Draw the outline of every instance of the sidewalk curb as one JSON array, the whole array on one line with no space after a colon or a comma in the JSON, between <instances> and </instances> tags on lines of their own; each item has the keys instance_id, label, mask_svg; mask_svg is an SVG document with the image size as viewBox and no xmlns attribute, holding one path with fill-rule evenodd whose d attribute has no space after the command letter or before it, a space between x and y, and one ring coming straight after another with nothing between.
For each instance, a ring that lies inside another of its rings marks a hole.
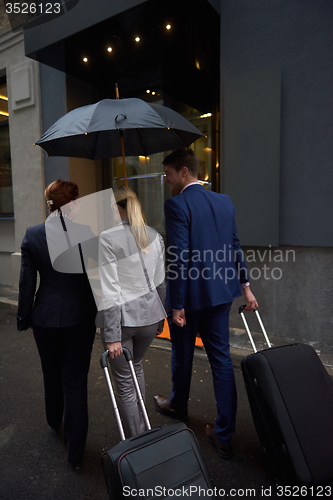
<instances>
[{"instance_id":1,"label":"sidewalk curb","mask_svg":"<svg viewBox=\"0 0 333 500\"><path fill-rule=\"evenodd\" d=\"M252 354L253 351L246 349L230 346L230 353L232 360L234 368L241 368L241 361L248 355ZM156 337L153 341L150 347L152 348L171 352L171 343L169 339ZM204 347L195 347L194 356L209 361L206 353ZM333 367L324 364L326 370L332 379L333 381Z\"/></svg>"},{"instance_id":2,"label":"sidewalk curb","mask_svg":"<svg viewBox=\"0 0 333 500\"><path fill-rule=\"evenodd\" d=\"M16 314L18 304L16 300L11 299L4 297L0 297L0 309L3 310L7 310L14 314Z\"/></svg>"}]
</instances>

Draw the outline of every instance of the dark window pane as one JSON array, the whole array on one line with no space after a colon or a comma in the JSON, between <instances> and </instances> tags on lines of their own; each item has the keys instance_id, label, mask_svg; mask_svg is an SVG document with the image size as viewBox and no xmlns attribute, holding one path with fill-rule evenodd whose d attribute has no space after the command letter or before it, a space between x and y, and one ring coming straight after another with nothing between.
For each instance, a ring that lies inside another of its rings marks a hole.
<instances>
[{"instance_id":1,"label":"dark window pane","mask_svg":"<svg viewBox=\"0 0 333 500\"><path fill-rule=\"evenodd\" d=\"M12 179L11 166L10 143L9 136L8 113L8 108L7 87L5 83L0 83L0 217L13 217L13 202Z\"/></svg>"}]
</instances>

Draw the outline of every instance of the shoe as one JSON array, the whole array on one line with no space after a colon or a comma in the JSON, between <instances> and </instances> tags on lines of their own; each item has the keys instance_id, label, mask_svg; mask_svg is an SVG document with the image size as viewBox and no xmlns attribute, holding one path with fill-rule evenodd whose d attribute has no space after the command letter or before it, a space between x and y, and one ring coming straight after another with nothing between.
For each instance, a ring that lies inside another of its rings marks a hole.
<instances>
[{"instance_id":1,"label":"shoe","mask_svg":"<svg viewBox=\"0 0 333 500\"><path fill-rule=\"evenodd\" d=\"M187 418L187 411L179 411L170 407L170 399L167 399L160 395L155 395L154 397L154 401L157 408L159 412L166 415L179 420L183 420Z\"/></svg>"},{"instance_id":2,"label":"shoe","mask_svg":"<svg viewBox=\"0 0 333 500\"><path fill-rule=\"evenodd\" d=\"M61 420L57 419L47 419L48 427L57 433L58 433L62 425L62 417Z\"/></svg>"},{"instance_id":3,"label":"shoe","mask_svg":"<svg viewBox=\"0 0 333 500\"><path fill-rule=\"evenodd\" d=\"M232 454L231 445L223 442L216 436L214 428L214 425L207 423L205 427L205 435L207 440L216 446L219 456L224 459L228 459L232 458Z\"/></svg>"},{"instance_id":4,"label":"shoe","mask_svg":"<svg viewBox=\"0 0 333 500\"><path fill-rule=\"evenodd\" d=\"M50 430L51 431L55 433L55 434L59 434L60 427L56 427L48 426Z\"/></svg>"},{"instance_id":5,"label":"shoe","mask_svg":"<svg viewBox=\"0 0 333 500\"><path fill-rule=\"evenodd\" d=\"M73 471L80 472L82 469L82 461L78 461L73 463L70 462L70 465Z\"/></svg>"}]
</instances>

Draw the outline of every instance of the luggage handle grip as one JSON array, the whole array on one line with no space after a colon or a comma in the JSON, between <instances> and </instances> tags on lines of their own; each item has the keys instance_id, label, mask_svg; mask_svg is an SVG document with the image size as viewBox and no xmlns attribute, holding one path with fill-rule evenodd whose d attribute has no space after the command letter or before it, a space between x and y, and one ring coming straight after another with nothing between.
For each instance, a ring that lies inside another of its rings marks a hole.
<instances>
[{"instance_id":1,"label":"luggage handle grip","mask_svg":"<svg viewBox=\"0 0 333 500\"><path fill-rule=\"evenodd\" d=\"M161 430L163 428L160 426L154 429L151 429L137 435L133 436L129 438L128 439L132 442L144 436Z\"/></svg>"},{"instance_id":2,"label":"luggage handle grip","mask_svg":"<svg viewBox=\"0 0 333 500\"><path fill-rule=\"evenodd\" d=\"M239 308L239 314L240 314L245 310L246 306L247 305L241 305Z\"/></svg>"},{"instance_id":3,"label":"luggage handle grip","mask_svg":"<svg viewBox=\"0 0 333 500\"><path fill-rule=\"evenodd\" d=\"M106 368L107 366L107 359L109 355L109 351L108 350L104 352L101 357L100 362L102 369ZM122 347L123 353L127 362L132 361L132 355L130 351L125 347Z\"/></svg>"},{"instance_id":4,"label":"luggage handle grip","mask_svg":"<svg viewBox=\"0 0 333 500\"><path fill-rule=\"evenodd\" d=\"M245 312L246 305L243 305L239 307L239 314L240 314L242 318L248 335L253 349L256 354L257 350L257 349L252 335L245 317L244 310ZM257 309L254 311L256 315L267 344L269 348L273 347L269 339L266 331L262 321L258 310Z\"/></svg>"}]
</instances>

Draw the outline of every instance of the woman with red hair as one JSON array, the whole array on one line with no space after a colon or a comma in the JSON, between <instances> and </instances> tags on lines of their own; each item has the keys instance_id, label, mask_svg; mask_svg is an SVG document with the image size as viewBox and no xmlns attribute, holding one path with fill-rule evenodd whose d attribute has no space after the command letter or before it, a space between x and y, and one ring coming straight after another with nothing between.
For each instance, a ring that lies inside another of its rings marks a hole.
<instances>
[{"instance_id":1,"label":"woman with red hair","mask_svg":"<svg viewBox=\"0 0 333 500\"><path fill-rule=\"evenodd\" d=\"M43 372L45 397L46 418L49 426L57 432L64 422L64 436L68 460L75 470L80 468L85 446L88 427L87 380L93 343L95 336L95 324L96 306L87 275L84 271L78 272L59 272L54 269L50 258L46 234L45 222L27 229L21 247L21 268L19 286L19 300L17 322L19 332L32 328L39 353ZM82 234L82 241L94 236L89 226L76 224L72 221L77 209L78 187L75 183L59 179L51 183L46 189L44 194L51 214L47 220L52 229L52 222L59 222L55 219L60 217L64 228L70 228L74 223L76 233ZM36 294L36 276L39 275L40 283ZM59 224L54 224L54 231L63 230ZM65 204L66 208L61 210Z\"/></svg>"}]
</instances>

